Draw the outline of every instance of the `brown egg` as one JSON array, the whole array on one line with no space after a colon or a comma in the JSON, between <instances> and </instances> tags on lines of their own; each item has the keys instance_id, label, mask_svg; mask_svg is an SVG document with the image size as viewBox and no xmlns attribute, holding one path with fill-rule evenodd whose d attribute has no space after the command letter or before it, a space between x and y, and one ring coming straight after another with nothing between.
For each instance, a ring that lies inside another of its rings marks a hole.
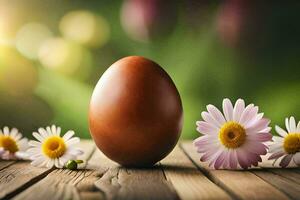
<instances>
[{"instance_id":1,"label":"brown egg","mask_svg":"<svg viewBox=\"0 0 300 200\"><path fill-rule=\"evenodd\" d=\"M182 128L183 114L181 99L175 85L168 75L159 65L152 61L139 56L130 56L119 60L109 67L100 79L95 88L91 99L89 113L89 125L91 134L97 146L106 156L122 165L134 167L145 166L151 166L162 159L173 149L177 142Z\"/></svg>"}]
</instances>

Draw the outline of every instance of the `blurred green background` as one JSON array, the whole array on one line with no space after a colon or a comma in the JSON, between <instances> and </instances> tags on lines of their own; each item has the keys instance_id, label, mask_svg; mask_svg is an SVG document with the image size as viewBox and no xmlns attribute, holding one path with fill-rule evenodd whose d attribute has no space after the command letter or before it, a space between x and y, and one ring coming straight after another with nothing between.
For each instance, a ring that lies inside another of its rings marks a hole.
<instances>
[{"instance_id":1,"label":"blurred green background","mask_svg":"<svg viewBox=\"0 0 300 200\"><path fill-rule=\"evenodd\" d=\"M61 0L0 0L0 127L7 125L19 128L26 136L30 136L32 131L39 127L54 124L62 126L64 130L72 129L83 138L89 138L87 111L93 88L105 70L116 60L129 55L141 55L156 61L169 73L180 92L184 108L184 126L181 138L195 138L198 134L195 129L195 121L201 118L200 114L210 102L220 108L223 98L227 97L234 101L240 97L246 100L246 104L255 103L266 116L272 119L272 125L276 124L283 125L285 117L292 115L300 120L300 25L300 3L295 2L275 3L245 0L204 1L141 0L107 1Z\"/></svg>"}]
</instances>

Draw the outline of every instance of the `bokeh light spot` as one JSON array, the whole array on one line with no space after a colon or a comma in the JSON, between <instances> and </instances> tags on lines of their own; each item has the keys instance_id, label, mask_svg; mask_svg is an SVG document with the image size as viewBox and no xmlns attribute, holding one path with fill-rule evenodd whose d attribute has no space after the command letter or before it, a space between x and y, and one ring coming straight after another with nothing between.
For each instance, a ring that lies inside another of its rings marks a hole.
<instances>
[{"instance_id":1,"label":"bokeh light spot","mask_svg":"<svg viewBox=\"0 0 300 200\"><path fill-rule=\"evenodd\" d=\"M78 44L71 41L68 41L62 38L52 38L45 41L42 45L39 51L39 59L43 66L58 72L64 75L72 76L77 74L79 79L84 79L89 76L92 64L92 59L90 54L88 50Z\"/></svg>"},{"instance_id":2,"label":"bokeh light spot","mask_svg":"<svg viewBox=\"0 0 300 200\"><path fill-rule=\"evenodd\" d=\"M4 92L14 96L27 96L32 94L34 90L38 83L38 72L36 67L28 60L20 55L15 49L4 47L0 47L0 90L4 91Z\"/></svg>"},{"instance_id":3,"label":"bokeh light spot","mask_svg":"<svg viewBox=\"0 0 300 200\"><path fill-rule=\"evenodd\" d=\"M66 14L62 19L59 26L60 30L65 38L72 40L90 47L100 47L104 45L108 41L110 32L109 26L106 20L102 17L98 15L92 14L94 13L87 11L84 10L80 11L73 11Z\"/></svg>"},{"instance_id":4,"label":"bokeh light spot","mask_svg":"<svg viewBox=\"0 0 300 200\"><path fill-rule=\"evenodd\" d=\"M48 29L48 27L42 24L36 23L28 23L23 26L18 32L16 36L16 47L21 54L30 59L37 59L38 57L38 52L40 47L43 42L52 36L52 32Z\"/></svg>"}]
</instances>

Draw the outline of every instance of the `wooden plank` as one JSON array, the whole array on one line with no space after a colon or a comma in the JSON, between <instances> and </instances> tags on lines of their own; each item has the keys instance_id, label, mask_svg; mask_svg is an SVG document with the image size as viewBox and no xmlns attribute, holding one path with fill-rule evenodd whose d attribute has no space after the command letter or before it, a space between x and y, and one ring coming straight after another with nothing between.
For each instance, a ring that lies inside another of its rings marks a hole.
<instances>
[{"instance_id":1,"label":"wooden plank","mask_svg":"<svg viewBox=\"0 0 300 200\"><path fill-rule=\"evenodd\" d=\"M0 170L1 170L15 163L15 161L11 161L1 160L0 163Z\"/></svg>"},{"instance_id":2,"label":"wooden plank","mask_svg":"<svg viewBox=\"0 0 300 200\"><path fill-rule=\"evenodd\" d=\"M300 188L299 179L297 181L297 177L299 178L299 174L295 172L291 172L289 173L286 171L282 171L280 170L276 173L272 173L277 170L273 169L271 171L253 170L253 174L254 173L261 178L277 188L293 199L299 199L300 197ZM296 177L290 177L292 175L296 175L298 176ZM288 178L284 177L287 176L290 178ZM290 169L285 169L288 170L292 170ZM293 179L295 180L290 180Z\"/></svg>"},{"instance_id":3,"label":"wooden plank","mask_svg":"<svg viewBox=\"0 0 300 200\"><path fill-rule=\"evenodd\" d=\"M74 190L71 183L75 184L86 176L91 176L91 172L82 170L74 171L59 169L36 168L30 165L29 162L17 163L11 166L11 170L10 174L13 174L13 181L8 182L10 185L5 184L4 191L10 188L14 188L9 191L14 193L10 193L9 197L12 197L16 195L15 199L54 199L57 197L61 197L62 194L66 194L67 197L77 193ZM78 146L85 150L84 155L79 156L79 159L86 160L90 157L95 147L91 141L82 141ZM72 196L75 200L77 196ZM83 167L87 164L82 164L84 165L80 167ZM25 191L20 193L18 192L25 190ZM20 186L25 185L25 187L23 187ZM2 195L1 197L6 197ZM9 167L5 169L9 169ZM19 188L21 187L21 190Z\"/></svg>"},{"instance_id":4,"label":"wooden plank","mask_svg":"<svg viewBox=\"0 0 300 200\"><path fill-rule=\"evenodd\" d=\"M279 169L268 169L268 171L269 171L285 178L295 182L295 183L300 184L300 170L298 169L283 169L277 168Z\"/></svg>"},{"instance_id":5,"label":"wooden plank","mask_svg":"<svg viewBox=\"0 0 300 200\"><path fill-rule=\"evenodd\" d=\"M80 199L80 192L89 191L93 191L93 188L89 187L89 184L98 179L101 174L99 174L95 171L91 170L75 170L73 171L65 169L57 169L50 173L43 179L34 185L18 195L14 199L26 200L35 199L49 199L53 200L68 199L72 199L76 200ZM98 198L102 198L102 194L96 194ZM84 182L82 183L79 185L80 182Z\"/></svg>"},{"instance_id":6,"label":"wooden plank","mask_svg":"<svg viewBox=\"0 0 300 200\"><path fill-rule=\"evenodd\" d=\"M181 146L188 155L199 168L213 181L221 187L231 194L235 196L239 199L283 199L290 199L285 194L274 187L254 174L249 171L241 170L231 171L233 170L216 170L210 169L206 163L200 162L199 155L196 151L192 143L193 142L184 142Z\"/></svg>"},{"instance_id":7,"label":"wooden plank","mask_svg":"<svg viewBox=\"0 0 300 200\"><path fill-rule=\"evenodd\" d=\"M191 161L177 145L174 150L164 159L161 162L163 169L167 179L172 183L179 196L181 200L204 199L231 199L231 197L223 190L211 181L200 171L197 168Z\"/></svg>"},{"instance_id":8,"label":"wooden plank","mask_svg":"<svg viewBox=\"0 0 300 200\"><path fill-rule=\"evenodd\" d=\"M36 182L45 176L51 171L51 169L41 168L37 168L30 165L28 161L27 162L23 161L19 161L14 164L7 167L0 171L0 199L8 199Z\"/></svg>"},{"instance_id":9,"label":"wooden plank","mask_svg":"<svg viewBox=\"0 0 300 200\"><path fill-rule=\"evenodd\" d=\"M140 169L134 168L126 168L122 167L106 158L100 151L96 151L95 153L89 162L89 166L100 169L105 170L104 175L100 179L95 182L95 186L102 191L106 199L172 199L179 199L171 184L165 179L161 166L157 165L151 168Z\"/></svg>"},{"instance_id":10,"label":"wooden plank","mask_svg":"<svg viewBox=\"0 0 300 200\"><path fill-rule=\"evenodd\" d=\"M283 169L279 165L280 162L282 158L280 158L273 166L274 160L268 160L270 154L266 154L268 155L262 156L262 161L263 162L259 163L259 167L264 169L263 171L261 170L253 170L252 172L264 180L269 183L283 192L288 196L294 199L299 199L300 195L299 193L300 187L300 171L296 164L292 162L289 164L288 168Z\"/></svg>"},{"instance_id":11,"label":"wooden plank","mask_svg":"<svg viewBox=\"0 0 300 200\"><path fill-rule=\"evenodd\" d=\"M55 170L49 174L42 180L15 197L15 199L20 199L24 200L29 199L49 199L53 200L60 199L85 199L89 198L96 199L163 199L176 199L178 198L171 186L165 178L159 165L150 169L128 169L121 167L107 158L97 149L89 161L85 170L72 171L68 170Z\"/></svg>"},{"instance_id":12,"label":"wooden plank","mask_svg":"<svg viewBox=\"0 0 300 200\"><path fill-rule=\"evenodd\" d=\"M96 148L96 147L93 141L91 140L82 140L78 146L80 148L81 148L84 152L85 153L77 158L80 159L84 161L83 163L79 165L79 169L83 169L87 168L87 165L89 160L93 154Z\"/></svg>"}]
</instances>

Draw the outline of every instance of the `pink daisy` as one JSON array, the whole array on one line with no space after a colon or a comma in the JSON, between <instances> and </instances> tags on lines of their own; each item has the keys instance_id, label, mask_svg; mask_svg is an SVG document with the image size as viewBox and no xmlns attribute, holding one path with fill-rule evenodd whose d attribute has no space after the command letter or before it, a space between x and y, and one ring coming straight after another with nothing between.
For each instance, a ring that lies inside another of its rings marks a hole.
<instances>
[{"instance_id":1,"label":"pink daisy","mask_svg":"<svg viewBox=\"0 0 300 200\"><path fill-rule=\"evenodd\" d=\"M233 169L237 169L239 166L246 169L252 165L257 166L261 159L260 155L265 155L267 152L267 146L263 143L272 139L272 135L268 132L272 129L268 126L271 121L263 117L263 113L258 113L258 107L251 104L246 107L244 100L240 99L237 100L234 107L229 99L223 99L223 108L224 116L214 105L208 105L207 108L208 112L202 112L201 115L204 121L197 121L196 123L198 132L202 133L203 135L196 139L194 142L198 152L202 154L200 160L204 162L210 162L209 166L211 166L217 169L221 168Z\"/></svg>"},{"instance_id":2,"label":"pink daisy","mask_svg":"<svg viewBox=\"0 0 300 200\"><path fill-rule=\"evenodd\" d=\"M269 157L269 160L274 159L275 159L274 164L278 159L282 157L282 159L279 164L282 167L287 167L292 160L296 165L300 166L300 120L297 125L296 127L296 122L294 117L290 117L290 119L286 118L285 123L287 131L276 125L275 129L279 136L273 136L274 140L273 144L270 145L270 150L269 152L273 154Z\"/></svg>"}]
</instances>

